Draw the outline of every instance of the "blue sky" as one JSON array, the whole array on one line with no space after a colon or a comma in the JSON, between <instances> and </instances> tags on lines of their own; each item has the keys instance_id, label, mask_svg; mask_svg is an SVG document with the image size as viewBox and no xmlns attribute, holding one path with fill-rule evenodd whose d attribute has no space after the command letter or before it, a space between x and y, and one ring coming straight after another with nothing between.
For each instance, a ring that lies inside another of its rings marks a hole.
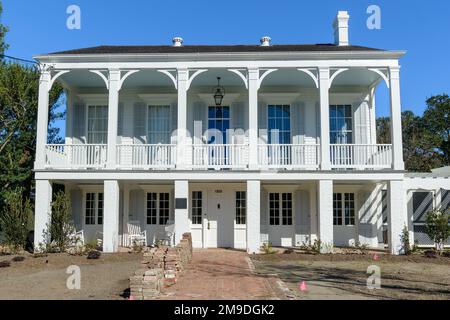
<instances>
[{"instance_id":1,"label":"blue sky","mask_svg":"<svg viewBox=\"0 0 450 320\"><path fill-rule=\"evenodd\" d=\"M144 0L111 1L103 0L57 0L3 0L4 11L3 21L10 29L6 40L10 44L9 55L29 59L34 55L67 49L109 44L170 44L173 36L182 36L187 44L258 44L261 36L270 35L276 44L293 43L328 43L333 41L332 20L338 10L348 10L351 16L350 25L350 40L351 44L394 50L408 50L407 54L401 61L402 69L401 76L403 109L420 114L424 111L426 97L445 92L449 93L450 63L449 55L450 45L449 37L450 27L450 1L444 0L421 1L391 0L323 0L309 1L293 0L289 1L241 0L212 1L200 0L181 1L169 0L162 1ZM66 29L66 8L73 3L80 6L82 14L82 30L71 30ZM373 4L380 6L382 14L382 30L370 30L366 27L367 7ZM389 114L387 90L381 86L379 90L377 110L378 115Z\"/></svg>"}]
</instances>

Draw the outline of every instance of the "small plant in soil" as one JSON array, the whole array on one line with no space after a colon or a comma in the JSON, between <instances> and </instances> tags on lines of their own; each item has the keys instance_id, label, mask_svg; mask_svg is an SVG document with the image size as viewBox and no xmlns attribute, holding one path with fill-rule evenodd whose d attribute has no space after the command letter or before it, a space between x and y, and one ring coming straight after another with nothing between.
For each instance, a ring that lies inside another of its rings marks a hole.
<instances>
[{"instance_id":1,"label":"small plant in soil","mask_svg":"<svg viewBox=\"0 0 450 320\"><path fill-rule=\"evenodd\" d=\"M89 260L96 260L100 259L101 255L101 252L100 252L96 250L93 250L89 252L87 258Z\"/></svg>"},{"instance_id":2,"label":"small plant in soil","mask_svg":"<svg viewBox=\"0 0 450 320\"><path fill-rule=\"evenodd\" d=\"M426 224L426 232L429 237L435 242L436 250L441 254L444 250L444 245L446 244L447 240L450 236L450 223L449 225L450 217L450 210L435 210L427 213Z\"/></svg>"},{"instance_id":3,"label":"small plant in soil","mask_svg":"<svg viewBox=\"0 0 450 320\"><path fill-rule=\"evenodd\" d=\"M265 242L261 248L262 252L265 254L274 254L276 251L273 249L272 244L273 243L267 242L266 244Z\"/></svg>"},{"instance_id":4,"label":"small plant in soil","mask_svg":"<svg viewBox=\"0 0 450 320\"><path fill-rule=\"evenodd\" d=\"M7 268L11 266L11 262L9 261L1 261L0 264L0 268Z\"/></svg>"},{"instance_id":5,"label":"small plant in soil","mask_svg":"<svg viewBox=\"0 0 450 320\"><path fill-rule=\"evenodd\" d=\"M13 258L12 261L15 262L23 262L25 259L25 257L21 256L17 256Z\"/></svg>"}]
</instances>

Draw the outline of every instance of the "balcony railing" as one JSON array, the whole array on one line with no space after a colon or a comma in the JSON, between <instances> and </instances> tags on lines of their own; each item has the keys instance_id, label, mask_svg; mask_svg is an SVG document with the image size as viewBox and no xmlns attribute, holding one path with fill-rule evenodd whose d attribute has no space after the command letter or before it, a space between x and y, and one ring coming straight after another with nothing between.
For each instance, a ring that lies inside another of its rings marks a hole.
<instances>
[{"instance_id":1,"label":"balcony railing","mask_svg":"<svg viewBox=\"0 0 450 320\"><path fill-rule=\"evenodd\" d=\"M259 164L261 169L267 168L274 169L311 169L313 170L318 168L320 161L320 145L313 144L311 145L302 145L280 144L272 144L268 145L259 145L258 152Z\"/></svg>"},{"instance_id":2,"label":"balcony railing","mask_svg":"<svg viewBox=\"0 0 450 320\"><path fill-rule=\"evenodd\" d=\"M331 155L330 159L332 168L353 169L365 170L368 169L384 169L391 168L392 164L392 145L382 144L384 145L345 144L330 145Z\"/></svg>"},{"instance_id":3,"label":"balcony railing","mask_svg":"<svg viewBox=\"0 0 450 320\"><path fill-rule=\"evenodd\" d=\"M198 144L187 148L184 157L184 165L179 167L197 169L232 169L245 170L249 168L249 146L242 144L231 145L217 144ZM259 169L318 170L320 163L320 145L312 144L304 145L274 144L272 145L258 145L258 155ZM388 169L392 167L392 145L384 145L340 144L330 146L330 152L331 168L336 169L373 170ZM177 146L170 144L144 145L117 145L116 169L165 170L174 169L178 167L177 158ZM85 145L47 145L45 150L46 156L46 168L53 169L102 169L106 167L107 161L107 145L101 144L87 144ZM185 159L192 159L192 165L189 161Z\"/></svg>"},{"instance_id":4,"label":"balcony railing","mask_svg":"<svg viewBox=\"0 0 450 320\"><path fill-rule=\"evenodd\" d=\"M46 145L46 167L50 168L65 169L83 169L94 168L99 169L105 167L107 159L107 145L101 144L85 144L81 145Z\"/></svg>"},{"instance_id":5,"label":"balcony railing","mask_svg":"<svg viewBox=\"0 0 450 320\"><path fill-rule=\"evenodd\" d=\"M117 165L122 168L143 169L168 169L175 168L176 164L176 145L166 144L156 144L154 145L119 145L117 148Z\"/></svg>"},{"instance_id":6,"label":"balcony railing","mask_svg":"<svg viewBox=\"0 0 450 320\"><path fill-rule=\"evenodd\" d=\"M245 169L248 165L248 145L240 144L233 145L215 144L200 144L192 146L193 167L199 169Z\"/></svg>"}]
</instances>

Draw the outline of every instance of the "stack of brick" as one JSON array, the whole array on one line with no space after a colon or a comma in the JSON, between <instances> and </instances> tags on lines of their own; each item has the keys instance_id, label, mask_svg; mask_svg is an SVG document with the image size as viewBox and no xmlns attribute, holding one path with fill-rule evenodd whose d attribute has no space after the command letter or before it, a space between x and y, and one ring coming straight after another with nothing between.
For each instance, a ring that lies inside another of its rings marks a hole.
<instances>
[{"instance_id":1,"label":"stack of brick","mask_svg":"<svg viewBox=\"0 0 450 320\"><path fill-rule=\"evenodd\" d=\"M130 297L136 300L151 300L159 296L163 283L163 270L159 268L152 269L141 269L135 272L135 275L130 278Z\"/></svg>"},{"instance_id":2,"label":"stack of brick","mask_svg":"<svg viewBox=\"0 0 450 320\"><path fill-rule=\"evenodd\" d=\"M185 269L188 264L192 259L193 250L192 245L192 238L190 233L185 233L179 245L171 248L165 247L151 248L144 252L142 263L142 269L138 270L130 279L130 296L137 300L153 299L159 295L163 285L170 286L176 283L178 274Z\"/></svg>"}]
</instances>

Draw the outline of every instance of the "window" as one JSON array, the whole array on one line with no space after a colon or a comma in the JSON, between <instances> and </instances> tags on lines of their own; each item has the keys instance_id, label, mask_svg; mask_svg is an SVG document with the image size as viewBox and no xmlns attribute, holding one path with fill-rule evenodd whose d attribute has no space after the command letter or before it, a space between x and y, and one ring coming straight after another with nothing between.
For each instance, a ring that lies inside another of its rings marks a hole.
<instances>
[{"instance_id":1,"label":"window","mask_svg":"<svg viewBox=\"0 0 450 320\"><path fill-rule=\"evenodd\" d=\"M236 192L236 224L239 225L245 225L246 223L246 192Z\"/></svg>"},{"instance_id":2,"label":"window","mask_svg":"<svg viewBox=\"0 0 450 320\"><path fill-rule=\"evenodd\" d=\"M281 225L286 226L293 225L293 218L292 193L270 193L269 198L269 215L270 225L275 226ZM279 202L281 198L281 203Z\"/></svg>"},{"instance_id":3,"label":"window","mask_svg":"<svg viewBox=\"0 0 450 320\"><path fill-rule=\"evenodd\" d=\"M159 204L160 204L159 209L159 224L162 225L166 225L169 219L169 212L170 208L169 197L169 193L160 193L160 197Z\"/></svg>"},{"instance_id":4,"label":"window","mask_svg":"<svg viewBox=\"0 0 450 320\"><path fill-rule=\"evenodd\" d=\"M291 134L290 111L290 105L268 105L268 124L269 144L291 144Z\"/></svg>"},{"instance_id":5,"label":"window","mask_svg":"<svg viewBox=\"0 0 450 320\"><path fill-rule=\"evenodd\" d=\"M201 191L197 191L192 193L192 224L195 225L201 225L202 223L202 193Z\"/></svg>"},{"instance_id":6,"label":"window","mask_svg":"<svg viewBox=\"0 0 450 320\"><path fill-rule=\"evenodd\" d=\"M147 193L147 225L166 225L170 217L170 193Z\"/></svg>"},{"instance_id":7,"label":"window","mask_svg":"<svg viewBox=\"0 0 450 320\"><path fill-rule=\"evenodd\" d=\"M226 137L227 132L230 128L230 108L227 106L222 106L218 107L209 107L208 116L208 129L217 130L222 133L222 141L217 141L214 135L208 139L208 144L227 144L227 135Z\"/></svg>"},{"instance_id":8,"label":"window","mask_svg":"<svg viewBox=\"0 0 450 320\"><path fill-rule=\"evenodd\" d=\"M352 129L352 105L330 105L330 144L353 144Z\"/></svg>"},{"instance_id":9,"label":"window","mask_svg":"<svg viewBox=\"0 0 450 320\"><path fill-rule=\"evenodd\" d=\"M108 124L108 106L89 106L88 111L88 129L87 136L88 144L107 144Z\"/></svg>"},{"instance_id":10,"label":"window","mask_svg":"<svg viewBox=\"0 0 450 320\"><path fill-rule=\"evenodd\" d=\"M154 105L148 107L147 127L147 140L149 144L170 144L170 138L171 132L170 128L171 124L170 111L170 106L166 105L162 105L158 106Z\"/></svg>"},{"instance_id":11,"label":"window","mask_svg":"<svg viewBox=\"0 0 450 320\"><path fill-rule=\"evenodd\" d=\"M103 216L104 200L103 202L104 197L103 193L88 192L90 193L86 193L85 204L85 225L103 225Z\"/></svg>"},{"instance_id":12,"label":"window","mask_svg":"<svg viewBox=\"0 0 450 320\"><path fill-rule=\"evenodd\" d=\"M335 226L343 226L341 225L350 226L354 226L356 221L355 220L355 197L354 193L333 193L333 221Z\"/></svg>"}]
</instances>

